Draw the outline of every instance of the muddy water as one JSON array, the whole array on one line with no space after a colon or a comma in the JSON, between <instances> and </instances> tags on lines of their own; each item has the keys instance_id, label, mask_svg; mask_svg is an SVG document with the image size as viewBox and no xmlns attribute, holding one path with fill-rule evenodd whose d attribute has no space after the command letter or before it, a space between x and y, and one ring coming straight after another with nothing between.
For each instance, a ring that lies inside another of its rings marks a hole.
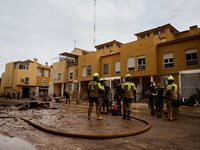
<instances>
[{"instance_id":1,"label":"muddy water","mask_svg":"<svg viewBox=\"0 0 200 150\"><path fill-rule=\"evenodd\" d=\"M36 150L33 146L25 141L22 140L18 138L6 136L3 136L7 134L5 132L4 135L1 135L0 133L0 150Z\"/></svg>"}]
</instances>

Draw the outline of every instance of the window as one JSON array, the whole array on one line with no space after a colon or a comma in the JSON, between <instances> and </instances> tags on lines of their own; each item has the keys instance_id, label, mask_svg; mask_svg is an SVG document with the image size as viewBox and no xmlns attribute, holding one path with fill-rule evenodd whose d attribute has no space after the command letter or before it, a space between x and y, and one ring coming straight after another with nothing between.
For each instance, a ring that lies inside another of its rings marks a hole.
<instances>
[{"instance_id":1,"label":"window","mask_svg":"<svg viewBox=\"0 0 200 150\"><path fill-rule=\"evenodd\" d=\"M113 44L109 44L111 45L107 45L106 48L112 48L113 46Z\"/></svg>"},{"instance_id":2,"label":"window","mask_svg":"<svg viewBox=\"0 0 200 150\"><path fill-rule=\"evenodd\" d=\"M97 51L104 50L104 47L101 47L97 49L99 50Z\"/></svg>"},{"instance_id":3,"label":"window","mask_svg":"<svg viewBox=\"0 0 200 150\"><path fill-rule=\"evenodd\" d=\"M127 67L128 71L134 71L135 69L135 57L129 57L131 58L127 58Z\"/></svg>"},{"instance_id":4,"label":"window","mask_svg":"<svg viewBox=\"0 0 200 150\"><path fill-rule=\"evenodd\" d=\"M170 28L170 33L174 35L175 35L175 32L171 29Z\"/></svg>"},{"instance_id":5,"label":"window","mask_svg":"<svg viewBox=\"0 0 200 150\"><path fill-rule=\"evenodd\" d=\"M18 63L15 63L14 65L14 69L18 69L19 67L18 68Z\"/></svg>"},{"instance_id":6,"label":"window","mask_svg":"<svg viewBox=\"0 0 200 150\"><path fill-rule=\"evenodd\" d=\"M45 77L49 77L49 70L45 70L44 78Z\"/></svg>"},{"instance_id":7,"label":"window","mask_svg":"<svg viewBox=\"0 0 200 150\"><path fill-rule=\"evenodd\" d=\"M187 50L185 51L186 61L186 66L193 66L198 65L198 56L197 49L189 49L191 50Z\"/></svg>"},{"instance_id":8,"label":"window","mask_svg":"<svg viewBox=\"0 0 200 150\"><path fill-rule=\"evenodd\" d=\"M161 29L163 30L156 31L154 32L154 36L157 37L158 37L159 34L161 34L165 33L165 29Z\"/></svg>"},{"instance_id":9,"label":"window","mask_svg":"<svg viewBox=\"0 0 200 150\"><path fill-rule=\"evenodd\" d=\"M76 69L76 80L78 77L78 69Z\"/></svg>"},{"instance_id":10,"label":"window","mask_svg":"<svg viewBox=\"0 0 200 150\"><path fill-rule=\"evenodd\" d=\"M69 75L69 79L73 79L73 70L70 70Z\"/></svg>"},{"instance_id":11,"label":"window","mask_svg":"<svg viewBox=\"0 0 200 150\"><path fill-rule=\"evenodd\" d=\"M44 86L46 85L46 80L44 79L42 79L42 81L41 85Z\"/></svg>"},{"instance_id":12,"label":"window","mask_svg":"<svg viewBox=\"0 0 200 150\"><path fill-rule=\"evenodd\" d=\"M29 68L29 64L24 63L20 63L19 68L19 69L28 70Z\"/></svg>"},{"instance_id":13,"label":"window","mask_svg":"<svg viewBox=\"0 0 200 150\"><path fill-rule=\"evenodd\" d=\"M54 80L57 80L57 71L56 71L54 76Z\"/></svg>"},{"instance_id":14,"label":"window","mask_svg":"<svg viewBox=\"0 0 200 150\"><path fill-rule=\"evenodd\" d=\"M173 68L174 66L173 57L173 53L165 53L167 54L163 54L164 68L165 69L169 68Z\"/></svg>"},{"instance_id":15,"label":"window","mask_svg":"<svg viewBox=\"0 0 200 150\"><path fill-rule=\"evenodd\" d=\"M25 78L25 84L29 84L29 78Z\"/></svg>"},{"instance_id":16,"label":"window","mask_svg":"<svg viewBox=\"0 0 200 150\"><path fill-rule=\"evenodd\" d=\"M37 76L42 76L42 69L37 69Z\"/></svg>"},{"instance_id":17,"label":"window","mask_svg":"<svg viewBox=\"0 0 200 150\"><path fill-rule=\"evenodd\" d=\"M86 75L86 66L82 66L82 77L85 77Z\"/></svg>"},{"instance_id":18,"label":"window","mask_svg":"<svg viewBox=\"0 0 200 150\"><path fill-rule=\"evenodd\" d=\"M87 76L91 76L92 74L92 65L88 65L87 68Z\"/></svg>"},{"instance_id":19,"label":"window","mask_svg":"<svg viewBox=\"0 0 200 150\"><path fill-rule=\"evenodd\" d=\"M140 38L143 39L149 37L150 37L150 33L146 33L148 34L141 35Z\"/></svg>"},{"instance_id":20,"label":"window","mask_svg":"<svg viewBox=\"0 0 200 150\"><path fill-rule=\"evenodd\" d=\"M121 46L118 44L116 44L116 47L120 48Z\"/></svg>"},{"instance_id":21,"label":"window","mask_svg":"<svg viewBox=\"0 0 200 150\"><path fill-rule=\"evenodd\" d=\"M58 80L62 79L61 78L61 71L58 71Z\"/></svg>"},{"instance_id":22,"label":"window","mask_svg":"<svg viewBox=\"0 0 200 150\"><path fill-rule=\"evenodd\" d=\"M9 86L10 78L10 77L8 77L8 84Z\"/></svg>"},{"instance_id":23,"label":"window","mask_svg":"<svg viewBox=\"0 0 200 150\"><path fill-rule=\"evenodd\" d=\"M79 82L74 82L73 85L74 90L79 90Z\"/></svg>"},{"instance_id":24,"label":"window","mask_svg":"<svg viewBox=\"0 0 200 150\"><path fill-rule=\"evenodd\" d=\"M137 59L138 66L138 70L145 70L145 56L138 56Z\"/></svg>"},{"instance_id":25,"label":"window","mask_svg":"<svg viewBox=\"0 0 200 150\"><path fill-rule=\"evenodd\" d=\"M120 74L120 62L115 62L115 74Z\"/></svg>"},{"instance_id":26,"label":"window","mask_svg":"<svg viewBox=\"0 0 200 150\"><path fill-rule=\"evenodd\" d=\"M72 83L68 83L68 90L72 90Z\"/></svg>"},{"instance_id":27,"label":"window","mask_svg":"<svg viewBox=\"0 0 200 150\"><path fill-rule=\"evenodd\" d=\"M7 83L7 76L5 80L5 86Z\"/></svg>"},{"instance_id":28,"label":"window","mask_svg":"<svg viewBox=\"0 0 200 150\"><path fill-rule=\"evenodd\" d=\"M107 63L105 64L103 64L103 75L108 75L109 73L109 64Z\"/></svg>"}]
</instances>

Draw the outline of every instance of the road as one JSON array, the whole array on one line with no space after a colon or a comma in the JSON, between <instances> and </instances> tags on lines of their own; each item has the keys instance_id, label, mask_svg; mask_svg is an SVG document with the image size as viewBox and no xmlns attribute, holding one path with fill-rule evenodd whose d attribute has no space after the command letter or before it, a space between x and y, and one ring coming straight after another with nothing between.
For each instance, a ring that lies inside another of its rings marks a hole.
<instances>
[{"instance_id":1,"label":"road","mask_svg":"<svg viewBox=\"0 0 200 150\"><path fill-rule=\"evenodd\" d=\"M55 135L43 132L31 126L19 119L8 118L4 119L0 118L0 133L5 136L12 137L17 137L27 142L32 145L38 150L60 150L64 149L75 150L102 150L106 149L119 150L123 149L130 150L147 150L163 149L200 150L200 118L196 117L190 117L184 114L185 108L180 111L180 115L178 121L164 121L164 115L161 119L150 115L147 105L143 104L133 103L131 115L141 118L150 122L151 126L150 130L141 134L127 137L110 139L91 139L75 138ZM83 103L78 105L74 102L71 104L66 104L63 102L57 103L53 101L50 106L58 109L46 109L40 108L21 111L16 110L14 106L10 107L0 107L0 116L21 116L33 122L50 129L71 133L88 134L115 134L143 129L147 124L133 119L129 121L121 119L121 116L112 116L112 114L102 114L103 120L96 120L95 107L93 110L91 120L87 120L87 113L88 103ZM5 99L0 99L0 105L7 103L7 104L12 105L21 101L10 100L13 102L7 101L5 103ZM197 106L198 111L199 111L199 106ZM186 110L192 112L192 108L191 110Z\"/></svg>"}]
</instances>

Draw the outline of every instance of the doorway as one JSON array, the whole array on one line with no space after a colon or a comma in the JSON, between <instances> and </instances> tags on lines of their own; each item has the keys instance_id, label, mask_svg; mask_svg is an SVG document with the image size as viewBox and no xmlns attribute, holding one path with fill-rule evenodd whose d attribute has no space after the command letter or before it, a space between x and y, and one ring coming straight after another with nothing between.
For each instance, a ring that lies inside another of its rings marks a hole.
<instances>
[{"instance_id":1,"label":"doorway","mask_svg":"<svg viewBox=\"0 0 200 150\"><path fill-rule=\"evenodd\" d=\"M22 98L29 98L29 94L30 88L22 88Z\"/></svg>"}]
</instances>

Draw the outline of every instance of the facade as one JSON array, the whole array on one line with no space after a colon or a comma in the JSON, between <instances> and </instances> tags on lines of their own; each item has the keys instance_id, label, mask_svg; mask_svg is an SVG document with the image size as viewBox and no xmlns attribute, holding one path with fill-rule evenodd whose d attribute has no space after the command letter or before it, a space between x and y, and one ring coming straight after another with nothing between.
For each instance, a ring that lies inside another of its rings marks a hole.
<instances>
[{"instance_id":1,"label":"facade","mask_svg":"<svg viewBox=\"0 0 200 150\"><path fill-rule=\"evenodd\" d=\"M42 92L44 96L49 94L48 93L49 78L50 72L50 68L49 66L41 65L37 63L37 59L34 59L34 61L29 60L25 61L20 61L7 63L6 65L5 72L2 74L1 79L2 79L1 86L1 96L6 96L9 91L9 95L14 94L17 98L17 94L19 98L28 98L33 97L37 98Z\"/></svg>"},{"instance_id":2,"label":"facade","mask_svg":"<svg viewBox=\"0 0 200 150\"><path fill-rule=\"evenodd\" d=\"M53 65L51 67L51 71L49 89L49 94L58 96L62 96L64 95L64 91L72 93L76 93L78 94L79 89L78 74L78 57L82 55L84 55L90 53L89 51L84 50L77 48L76 48L70 53L66 53L66 52L59 54L59 62L53 63ZM72 94L75 96L77 94Z\"/></svg>"},{"instance_id":3,"label":"facade","mask_svg":"<svg viewBox=\"0 0 200 150\"><path fill-rule=\"evenodd\" d=\"M137 89L136 91L138 99L144 97L145 93L148 89L151 81L155 81L156 83L160 83L164 86L167 84L166 79L171 75L175 78L175 82L179 87L181 91L181 97L187 98L195 92L196 88L200 88L200 79L199 74L200 70L199 61L200 56L199 52L200 46L200 41L199 37L200 29L196 26L191 27L190 30L180 32L171 25L167 24L162 26L142 32L135 34L137 36L137 40L132 42L122 44L122 43L115 41L110 42L95 46L96 50L97 51L86 55L78 57L80 64L79 62L78 69L81 70L78 75L78 79L81 83L81 87L79 92L84 93L87 91L87 86L90 80L92 80L92 76L95 72L99 73L101 78L107 79L107 85L111 87L112 90L115 86L113 80L120 79L122 83L126 74L130 74L132 77L132 81L135 82ZM195 82L191 82L189 81L195 78Z\"/></svg>"}]
</instances>

